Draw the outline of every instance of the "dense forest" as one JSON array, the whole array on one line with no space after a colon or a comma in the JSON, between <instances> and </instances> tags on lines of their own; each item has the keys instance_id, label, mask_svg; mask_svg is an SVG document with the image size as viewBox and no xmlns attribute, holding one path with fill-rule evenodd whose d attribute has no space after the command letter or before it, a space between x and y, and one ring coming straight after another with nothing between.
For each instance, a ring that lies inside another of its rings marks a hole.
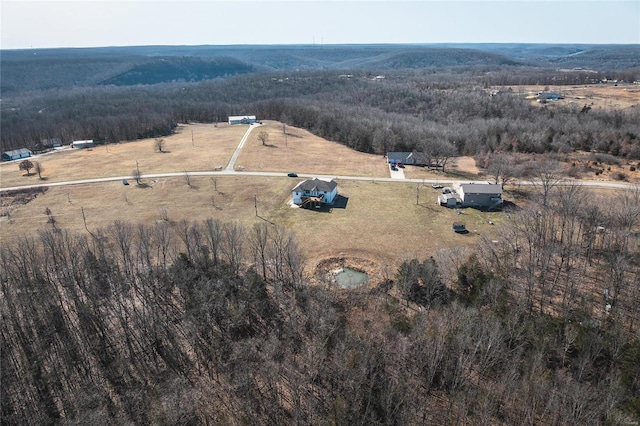
<instances>
[{"instance_id":1,"label":"dense forest","mask_svg":"<svg viewBox=\"0 0 640 426\"><path fill-rule=\"evenodd\" d=\"M445 249L407 260L372 285L350 290L339 289L322 273L310 270L293 234L277 226L261 224L248 228L214 219L144 224L116 222L105 228L77 234L58 227L53 217L36 237L21 237L0 246L0 350L2 424L218 424L222 425L327 424L369 425L440 424L522 425L629 424L640 422L640 239L640 191L630 188L604 200L578 186L560 186L551 166L536 169L538 184L517 195L529 198L518 211L507 211L500 238L481 241L475 249ZM24 147L40 149L40 139L61 138L65 144L82 138L107 143L170 135L179 123L226 121L229 115L252 114L303 128L363 152L420 149L436 156L475 155L498 180L507 181L514 171L508 153L598 151L602 155L640 159L640 110L591 110L587 104L535 105L512 90L493 91L494 85L584 85L609 80L640 80L639 46L516 45L372 46L242 47L159 47L2 51L1 150Z\"/></svg>"},{"instance_id":2,"label":"dense forest","mask_svg":"<svg viewBox=\"0 0 640 426\"><path fill-rule=\"evenodd\" d=\"M216 220L141 225L116 222L107 228L83 234L70 233L52 224L37 236L0 247L2 400L2 424L88 423L97 424L340 424L381 425L414 424L563 424L631 424L640 420L640 343L638 237L628 231L640 226L640 191L620 192L618 209L612 210L579 187L540 188L531 208L512 216L499 243L486 240L471 254L451 249L406 262L370 289L340 290L320 275L308 275L294 236L284 229L261 223L249 229Z\"/></svg>"},{"instance_id":3,"label":"dense forest","mask_svg":"<svg viewBox=\"0 0 640 426\"><path fill-rule=\"evenodd\" d=\"M488 52L460 47L432 48L375 46L319 48L192 48L190 57L180 57L181 48L93 49L65 49L49 51L6 51L2 57L2 106L0 142L3 150L25 147L37 149L41 139L60 138L65 143L84 138L106 143L169 135L178 123L227 121L227 116L248 113L307 129L323 137L367 153L417 149L469 155L497 151L534 152L592 150L639 159L639 111L590 111L587 104L574 104L561 108L537 108L516 93L505 91L491 97L491 85L558 85L593 84L606 79L633 81L640 79L640 52L637 46L580 50L580 46L534 48L523 45L498 45ZM561 70L547 66L564 58L585 58L581 69ZM607 70L586 69L586 65L610 64ZM537 61L522 61L526 54Z\"/></svg>"}]
</instances>

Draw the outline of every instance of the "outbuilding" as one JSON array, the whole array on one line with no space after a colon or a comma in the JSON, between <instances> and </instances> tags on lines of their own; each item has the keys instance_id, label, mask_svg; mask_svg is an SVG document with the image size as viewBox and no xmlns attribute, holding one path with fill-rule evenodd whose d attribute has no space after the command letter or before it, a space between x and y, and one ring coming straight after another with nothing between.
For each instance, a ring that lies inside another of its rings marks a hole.
<instances>
[{"instance_id":1,"label":"outbuilding","mask_svg":"<svg viewBox=\"0 0 640 426\"><path fill-rule=\"evenodd\" d=\"M31 151L25 148L21 148L19 149L3 152L1 156L3 161L10 161L25 158L31 157L32 153Z\"/></svg>"},{"instance_id":2,"label":"outbuilding","mask_svg":"<svg viewBox=\"0 0 640 426\"><path fill-rule=\"evenodd\" d=\"M85 148L91 148L95 146L94 141L92 140L78 140L80 141L75 141L71 143L71 148L76 148L80 149Z\"/></svg>"},{"instance_id":3,"label":"outbuilding","mask_svg":"<svg viewBox=\"0 0 640 426\"><path fill-rule=\"evenodd\" d=\"M455 194L451 193L444 193L440 195L439 194L438 201L441 206L452 207L456 207L458 204L458 200Z\"/></svg>"},{"instance_id":4,"label":"outbuilding","mask_svg":"<svg viewBox=\"0 0 640 426\"><path fill-rule=\"evenodd\" d=\"M256 122L256 116L252 115L251 116L247 115L242 115L244 116L229 116L228 120L228 124L230 125L239 124L251 124Z\"/></svg>"},{"instance_id":5,"label":"outbuilding","mask_svg":"<svg viewBox=\"0 0 640 426\"><path fill-rule=\"evenodd\" d=\"M302 181L292 189L292 203L302 206L306 206L309 202L313 204L317 207L321 204L333 204L337 195L337 183L332 180L325 180L314 178L314 179Z\"/></svg>"},{"instance_id":6,"label":"outbuilding","mask_svg":"<svg viewBox=\"0 0 640 426\"><path fill-rule=\"evenodd\" d=\"M500 207L502 204L502 186L498 184L476 182L474 183L461 184L457 191L463 207L473 207L485 209L492 209Z\"/></svg>"}]
</instances>

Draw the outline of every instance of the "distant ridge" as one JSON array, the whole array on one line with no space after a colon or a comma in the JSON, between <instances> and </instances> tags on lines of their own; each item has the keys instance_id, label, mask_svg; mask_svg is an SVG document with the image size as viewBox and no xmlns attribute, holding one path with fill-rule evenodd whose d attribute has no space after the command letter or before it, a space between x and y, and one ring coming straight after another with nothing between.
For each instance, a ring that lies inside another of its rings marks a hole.
<instances>
[{"instance_id":1,"label":"distant ridge","mask_svg":"<svg viewBox=\"0 0 640 426\"><path fill-rule=\"evenodd\" d=\"M191 82L256 72L308 70L372 70L429 69L459 67L482 67L525 66L543 69L576 68L600 71L618 71L640 67L640 45L520 44L376 44L320 45L152 46L1 50L2 79L0 92L4 95L26 91L91 86L108 84L121 85L153 84L171 82Z\"/></svg>"}]
</instances>

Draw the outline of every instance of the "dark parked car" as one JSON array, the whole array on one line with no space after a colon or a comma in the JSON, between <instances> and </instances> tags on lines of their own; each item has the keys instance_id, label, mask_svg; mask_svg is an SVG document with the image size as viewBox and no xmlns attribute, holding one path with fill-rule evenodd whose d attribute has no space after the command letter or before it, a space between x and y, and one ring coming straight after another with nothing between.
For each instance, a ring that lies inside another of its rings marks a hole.
<instances>
[{"instance_id":1,"label":"dark parked car","mask_svg":"<svg viewBox=\"0 0 640 426\"><path fill-rule=\"evenodd\" d=\"M452 226L453 231L457 233L464 234L468 233L469 232L466 228L465 224L460 222L454 222Z\"/></svg>"},{"instance_id":2,"label":"dark parked car","mask_svg":"<svg viewBox=\"0 0 640 426\"><path fill-rule=\"evenodd\" d=\"M292 172L291 172L286 175L289 177L298 177L298 175L296 173Z\"/></svg>"},{"instance_id":3,"label":"dark parked car","mask_svg":"<svg viewBox=\"0 0 640 426\"><path fill-rule=\"evenodd\" d=\"M122 182L123 184L124 185L129 185L128 181L125 179L124 178Z\"/></svg>"}]
</instances>

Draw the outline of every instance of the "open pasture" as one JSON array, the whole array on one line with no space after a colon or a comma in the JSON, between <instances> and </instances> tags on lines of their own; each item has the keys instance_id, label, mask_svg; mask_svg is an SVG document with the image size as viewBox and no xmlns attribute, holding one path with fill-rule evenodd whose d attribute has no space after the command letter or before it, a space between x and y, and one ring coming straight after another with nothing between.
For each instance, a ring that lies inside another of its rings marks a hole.
<instances>
[{"instance_id":1,"label":"open pasture","mask_svg":"<svg viewBox=\"0 0 640 426\"><path fill-rule=\"evenodd\" d=\"M116 220L149 225L165 219L174 224L184 220L190 221L217 218L225 222L237 222L249 228L258 222L282 226L294 232L301 247L311 263L333 256L353 256L391 265L411 256L423 257L434 253L438 248L474 244L482 234L491 237L498 227L487 224L489 218L497 224L501 221L501 213L485 213L470 209L462 210L463 214L436 205L437 192L428 185L421 185L418 194L415 184L398 182L338 181L338 190L343 208L324 209L320 211L301 209L290 205L290 190L297 183L297 179L233 175L216 177L215 184L210 177L191 177L191 187L180 177L146 180L147 187L124 186L119 182L53 187L27 204L14 207L10 216L0 218L0 238L5 242L19 235L36 235L41 228L52 227L45 212L49 208L57 227L77 232L86 232L82 214L83 210L89 231L107 227ZM457 235L451 229L451 222L463 220L472 232L468 235ZM254 206L254 195L257 200L257 217Z\"/></svg>"},{"instance_id":2,"label":"open pasture","mask_svg":"<svg viewBox=\"0 0 640 426\"><path fill-rule=\"evenodd\" d=\"M192 124L179 126L173 135L161 138L164 142L163 152L156 152L154 138L114 144L100 145L90 149L67 149L37 156L30 160L39 162L44 166L43 182L55 182L117 176L131 176L137 161L141 174L147 174L190 171L211 171L219 166L226 167L247 126L230 126L224 122L217 124ZM40 183L37 174L27 177L18 167L18 162L0 163L1 187L8 187Z\"/></svg>"}]
</instances>

